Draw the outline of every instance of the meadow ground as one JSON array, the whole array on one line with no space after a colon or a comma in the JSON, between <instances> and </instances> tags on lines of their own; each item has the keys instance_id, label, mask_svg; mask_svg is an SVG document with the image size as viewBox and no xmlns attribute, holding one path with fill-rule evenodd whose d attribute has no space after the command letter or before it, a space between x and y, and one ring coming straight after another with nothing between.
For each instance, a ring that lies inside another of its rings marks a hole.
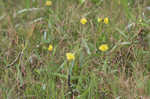
<instances>
[{"instance_id":1,"label":"meadow ground","mask_svg":"<svg viewBox=\"0 0 150 99\"><path fill-rule=\"evenodd\" d=\"M150 99L150 0L54 0L50 1L42 0L0 0L0 99Z\"/></svg>"}]
</instances>

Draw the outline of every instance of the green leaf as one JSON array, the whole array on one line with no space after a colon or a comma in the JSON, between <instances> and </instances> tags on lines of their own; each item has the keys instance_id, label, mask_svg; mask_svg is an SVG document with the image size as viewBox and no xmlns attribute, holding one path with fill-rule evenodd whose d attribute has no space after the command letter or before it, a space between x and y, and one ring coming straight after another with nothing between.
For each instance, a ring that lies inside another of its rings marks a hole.
<instances>
[{"instance_id":1,"label":"green leaf","mask_svg":"<svg viewBox=\"0 0 150 99\"><path fill-rule=\"evenodd\" d=\"M26 8L30 8L30 3L31 1L30 0L26 0Z\"/></svg>"},{"instance_id":2,"label":"green leaf","mask_svg":"<svg viewBox=\"0 0 150 99\"><path fill-rule=\"evenodd\" d=\"M79 3L82 4L86 1L84 0L79 0Z\"/></svg>"},{"instance_id":3,"label":"green leaf","mask_svg":"<svg viewBox=\"0 0 150 99\"><path fill-rule=\"evenodd\" d=\"M91 53L87 43L85 39L83 39L82 41L83 43L84 48L85 47L88 54L89 56Z\"/></svg>"}]
</instances>

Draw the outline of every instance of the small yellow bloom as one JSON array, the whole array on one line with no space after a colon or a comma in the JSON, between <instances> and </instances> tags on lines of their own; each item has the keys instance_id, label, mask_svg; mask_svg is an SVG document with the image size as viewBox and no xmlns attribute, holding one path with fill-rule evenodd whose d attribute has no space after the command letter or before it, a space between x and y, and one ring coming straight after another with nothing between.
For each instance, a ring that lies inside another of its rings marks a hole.
<instances>
[{"instance_id":1,"label":"small yellow bloom","mask_svg":"<svg viewBox=\"0 0 150 99\"><path fill-rule=\"evenodd\" d=\"M49 51L52 51L53 50L53 46L50 44L48 48Z\"/></svg>"},{"instance_id":2,"label":"small yellow bloom","mask_svg":"<svg viewBox=\"0 0 150 99\"><path fill-rule=\"evenodd\" d=\"M87 23L87 19L86 18L82 18L80 21L81 24L86 24Z\"/></svg>"},{"instance_id":3,"label":"small yellow bloom","mask_svg":"<svg viewBox=\"0 0 150 99\"><path fill-rule=\"evenodd\" d=\"M66 53L67 60L70 61L74 60L75 58L74 54L72 53Z\"/></svg>"},{"instance_id":4,"label":"small yellow bloom","mask_svg":"<svg viewBox=\"0 0 150 99\"><path fill-rule=\"evenodd\" d=\"M47 6L51 6L52 5L52 1L46 1L45 5Z\"/></svg>"},{"instance_id":5,"label":"small yellow bloom","mask_svg":"<svg viewBox=\"0 0 150 99\"><path fill-rule=\"evenodd\" d=\"M99 18L97 20L99 24L103 19L101 18Z\"/></svg>"},{"instance_id":6,"label":"small yellow bloom","mask_svg":"<svg viewBox=\"0 0 150 99\"><path fill-rule=\"evenodd\" d=\"M107 17L104 19L104 23L107 24L109 23L109 19Z\"/></svg>"},{"instance_id":7,"label":"small yellow bloom","mask_svg":"<svg viewBox=\"0 0 150 99\"><path fill-rule=\"evenodd\" d=\"M142 19L139 19L140 24L142 21Z\"/></svg>"},{"instance_id":8,"label":"small yellow bloom","mask_svg":"<svg viewBox=\"0 0 150 99\"><path fill-rule=\"evenodd\" d=\"M109 49L107 44L103 44L99 46L99 50L105 52L103 51L107 51Z\"/></svg>"}]
</instances>

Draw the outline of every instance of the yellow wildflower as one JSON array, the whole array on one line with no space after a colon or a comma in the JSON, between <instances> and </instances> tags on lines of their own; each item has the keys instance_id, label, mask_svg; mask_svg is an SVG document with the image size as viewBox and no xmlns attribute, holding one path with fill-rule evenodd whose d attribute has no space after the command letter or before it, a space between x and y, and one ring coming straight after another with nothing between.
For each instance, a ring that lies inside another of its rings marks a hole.
<instances>
[{"instance_id":1,"label":"yellow wildflower","mask_svg":"<svg viewBox=\"0 0 150 99\"><path fill-rule=\"evenodd\" d=\"M142 21L142 19L139 19L140 24Z\"/></svg>"},{"instance_id":2,"label":"yellow wildflower","mask_svg":"<svg viewBox=\"0 0 150 99\"><path fill-rule=\"evenodd\" d=\"M51 6L52 5L52 1L46 1L45 5L47 6Z\"/></svg>"},{"instance_id":3,"label":"yellow wildflower","mask_svg":"<svg viewBox=\"0 0 150 99\"><path fill-rule=\"evenodd\" d=\"M99 46L99 50L104 52L108 50L109 49L107 44L103 44Z\"/></svg>"},{"instance_id":4,"label":"yellow wildflower","mask_svg":"<svg viewBox=\"0 0 150 99\"><path fill-rule=\"evenodd\" d=\"M101 18L99 18L97 20L99 24L103 19Z\"/></svg>"},{"instance_id":5,"label":"yellow wildflower","mask_svg":"<svg viewBox=\"0 0 150 99\"><path fill-rule=\"evenodd\" d=\"M109 19L107 17L104 19L104 23L107 24L109 23Z\"/></svg>"},{"instance_id":6,"label":"yellow wildflower","mask_svg":"<svg viewBox=\"0 0 150 99\"><path fill-rule=\"evenodd\" d=\"M49 51L52 51L53 50L53 46L50 44L48 48Z\"/></svg>"},{"instance_id":7,"label":"yellow wildflower","mask_svg":"<svg viewBox=\"0 0 150 99\"><path fill-rule=\"evenodd\" d=\"M81 24L86 24L87 23L87 19L86 18L82 18L80 21Z\"/></svg>"},{"instance_id":8,"label":"yellow wildflower","mask_svg":"<svg viewBox=\"0 0 150 99\"><path fill-rule=\"evenodd\" d=\"M72 53L66 53L67 60L70 61L74 60L75 58L74 54Z\"/></svg>"}]
</instances>

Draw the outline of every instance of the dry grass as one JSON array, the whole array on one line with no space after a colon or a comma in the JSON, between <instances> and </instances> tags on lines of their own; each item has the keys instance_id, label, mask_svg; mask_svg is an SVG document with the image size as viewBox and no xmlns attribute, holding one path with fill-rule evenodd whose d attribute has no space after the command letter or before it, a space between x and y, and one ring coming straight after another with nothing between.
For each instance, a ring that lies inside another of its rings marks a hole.
<instances>
[{"instance_id":1,"label":"dry grass","mask_svg":"<svg viewBox=\"0 0 150 99\"><path fill-rule=\"evenodd\" d=\"M0 2L0 42L0 98L3 99L50 99L48 98L57 99L150 99L150 81L149 77L150 71L150 30L149 26L150 26L149 0L119 0L95 0L86 0L82 3L75 0L52 0L52 6L49 7L45 6L45 1L41 0L25 0L27 1L15 0L12 1L4 0ZM66 56L67 51L75 54L75 60L71 62L67 61ZM96 22L98 17L104 18L109 17L109 24L100 23ZM98 48L102 44L106 44L109 46L109 50L105 52L101 52ZM83 25L79 22L81 18L86 18L88 22ZM53 51L49 53L48 48L49 44L53 44ZM84 0L78 0L83 2Z\"/></svg>"}]
</instances>

